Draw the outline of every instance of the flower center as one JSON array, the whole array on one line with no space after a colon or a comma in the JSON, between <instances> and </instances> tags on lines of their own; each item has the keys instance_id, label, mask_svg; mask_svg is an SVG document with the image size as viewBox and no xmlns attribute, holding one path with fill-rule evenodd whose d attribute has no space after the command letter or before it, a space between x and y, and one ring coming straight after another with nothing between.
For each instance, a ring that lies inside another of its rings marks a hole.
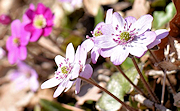
<instances>
[{"instance_id":1,"label":"flower center","mask_svg":"<svg viewBox=\"0 0 180 111\"><path fill-rule=\"evenodd\" d=\"M64 74L68 74L68 71L66 66L63 66L61 69L62 73Z\"/></svg>"},{"instance_id":2,"label":"flower center","mask_svg":"<svg viewBox=\"0 0 180 111\"><path fill-rule=\"evenodd\" d=\"M19 38L14 38L13 41L14 44L18 46L20 43Z\"/></svg>"},{"instance_id":3,"label":"flower center","mask_svg":"<svg viewBox=\"0 0 180 111\"><path fill-rule=\"evenodd\" d=\"M34 27L40 29L45 27L47 23L46 24L46 20L43 15L36 15L33 21L33 23Z\"/></svg>"},{"instance_id":4,"label":"flower center","mask_svg":"<svg viewBox=\"0 0 180 111\"><path fill-rule=\"evenodd\" d=\"M123 40L127 41L131 38L129 32L122 32L120 35L120 39Z\"/></svg>"},{"instance_id":5,"label":"flower center","mask_svg":"<svg viewBox=\"0 0 180 111\"><path fill-rule=\"evenodd\" d=\"M96 37L102 35L103 35L101 31L100 30L96 30L94 34L95 36Z\"/></svg>"},{"instance_id":6,"label":"flower center","mask_svg":"<svg viewBox=\"0 0 180 111\"><path fill-rule=\"evenodd\" d=\"M68 73L69 75L72 69L72 67L71 62L70 64L68 60L70 60L68 58L63 60L66 62L61 62L58 67L58 70L56 71L54 77L55 75L55 78L59 80L64 79L68 76Z\"/></svg>"}]
</instances>

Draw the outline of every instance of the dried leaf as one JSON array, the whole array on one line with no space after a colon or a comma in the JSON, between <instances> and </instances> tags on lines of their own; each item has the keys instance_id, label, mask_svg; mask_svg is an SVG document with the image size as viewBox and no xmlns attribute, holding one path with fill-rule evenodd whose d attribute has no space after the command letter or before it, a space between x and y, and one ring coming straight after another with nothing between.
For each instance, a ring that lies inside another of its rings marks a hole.
<instances>
[{"instance_id":1,"label":"dried leaf","mask_svg":"<svg viewBox=\"0 0 180 111\"><path fill-rule=\"evenodd\" d=\"M135 0L133 5L132 9L126 12L126 16L132 16L136 18L137 19L143 15L147 14L149 11L150 7L150 3L148 1L144 0Z\"/></svg>"}]
</instances>

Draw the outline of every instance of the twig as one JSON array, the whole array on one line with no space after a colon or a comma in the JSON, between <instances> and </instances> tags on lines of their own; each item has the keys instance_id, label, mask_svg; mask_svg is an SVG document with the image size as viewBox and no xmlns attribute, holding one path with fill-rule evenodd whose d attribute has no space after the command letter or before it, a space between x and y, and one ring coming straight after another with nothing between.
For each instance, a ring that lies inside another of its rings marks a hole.
<instances>
[{"instance_id":1,"label":"twig","mask_svg":"<svg viewBox=\"0 0 180 111\"><path fill-rule=\"evenodd\" d=\"M161 99L161 105L163 105L164 101L165 89L166 77L167 75L165 70L163 82L162 92Z\"/></svg>"},{"instance_id":2,"label":"twig","mask_svg":"<svg viewBox=\"0 0 180 111\"><path fill-rule=\"evenodd\" d=\"M93 81L89 79L87 79L81 76L77 77L95 86L99 88L103 91L105 92L116 100L120 103L123 105L121 106L123 106L129 110L130 111L137 111L137 110L133 108L128 105L127 105L122 101L110 92L104 88L100 86L100 85Z\"/></svg>"},{"instance_id":3,"label":"twig","mask_svg":"<svg viewBox=\"0 0 180 111\"><path fill-rule=\"evenodd\" d=\"M172 90L172 93L175 94L176 94L176 92L174 88L173 87L172 83L170 81L169 77L167 75L166 77ZM154 59L157 64L159 62L152 52L152 51L148 49L148 50ZM165 75L166 71L165 70L158 65L158 66L164 73Z\"/></svg>"},{"instance_id":4,"label":"twig","mask_svg":"<svg viewBox=\"0 0 180 111\"><path fill-rule=\"evenodd\" d=\"M150 95L153 99L153 101L157 102L158 104L159 102L159 101L157 97L155 95L151 89L149 84L147 83L142 74L134 58L135 57L130 58L132 59L134 65L138 72L143 83Z\"/></svg>"},{"instance_id":5,"label":"twig","mask_svg":"<svg viewBox=\"0 0 180 111\"><path fill-rule=\"evenodd\" d=\"M148 99L147 99L143 96L139 94L138 94L134 96L135 100L136 101L146 106L147 106L147 107L152 109L154 107L159 111L170 111L172 110L168 109L162 105L155 103Z\"/></svg>"}]
</instances>

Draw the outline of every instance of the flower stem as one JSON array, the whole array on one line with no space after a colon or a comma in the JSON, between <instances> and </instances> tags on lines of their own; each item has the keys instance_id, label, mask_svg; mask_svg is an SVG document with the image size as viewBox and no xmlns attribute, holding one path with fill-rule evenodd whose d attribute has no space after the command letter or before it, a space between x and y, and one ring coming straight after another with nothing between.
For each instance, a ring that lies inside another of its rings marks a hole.
<instances>
[{"instance_id":1,"label":"flower stem","mask_svg":"<svg viewBox=\"0 0 180 111\"><path fill-rule=\"evenodd\" d=\"M163 85L162 90L161 101L161 105L163 105L164 101L165 89L166 75L167 77L166 71L164 74Z\"/></svg>"},{"instance_id":2,"label":"flower stem","mask_svg":"<svg viewBox=\"0 0 180 111\"><path fill-rule=\"evenodd\" d=\"M99 88L103 91L105 92L116 100L120 103L123 105L121 106L123 106L129 110L130 111L137 111L137 110L133 108L128 105L127 105L122 101L110 92L104 88L99 85L95 82L89 79L87 79L81 76L77 77L95 86Z\"/></svg>"},{"instance_id":3,"label":"flower stem","mask_svg":"<svg viewBox=\"0 0 180 111\"><path fill-rule=\"evenodd\" d=\"M146 81L143 76L135 60L133 56L131 59L132 59L134 65L138 72L143 83L150 95L153 99L153 101L159 103L159 100L158 99L155 95L151 89L153 88L150 88L150 86Z\"/></svg>"},{"instance_id":4,"label":"flower stem","mask_svg":"<svg viewBox=\"0 0 180 111\"><path fill-rule=\"evenodd\" d=\"M140 90L142 89L138 89L140 88L136 86L126 75L120 67L116 65L116 67L127 80L131 85L133 85L134 88L141 94L146 97L146 95Z\"/></svg>"},{"instance_id":5,"label":"flower stem","mask_svg":"<svg viewBox=\"0 0 180 111\"><path fill-rule=\"evenodd\" d=\"M176 94L176 92L174 88L173 87L172 83L170 81L169 77L167 75L166 77L172 90L172 93L175 94ZM159 62L152 52L152 51L148 49L148 50L154 59L157 64ZM158 66L164 73L165 75L166 71L165 70L158 65Z\"/></svg>"}]
</instances>

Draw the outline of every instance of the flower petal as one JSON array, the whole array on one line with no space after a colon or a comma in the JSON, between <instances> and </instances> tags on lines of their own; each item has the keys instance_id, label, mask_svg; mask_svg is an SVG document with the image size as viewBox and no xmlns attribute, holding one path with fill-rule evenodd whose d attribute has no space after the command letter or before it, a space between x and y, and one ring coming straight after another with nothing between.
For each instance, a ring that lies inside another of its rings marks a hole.
<instances>
[{"instance_id":1,"label":"flower petal","mask_svg":"<svg viewBox=\"0 0 180 111\"><path fill-rule=\"evenodd\" d=\"M105 23L107 24L111 24L112 22L113 9L108 9L106 15Z\"/></svg>"},{"instance_id":2,"label":"flower petal","mask_svg":"<svg viewBox=\"0 0 180 111\"><path fill-rule=\"evenodd\" d=\"M81 76L85 78L88 79L92 76L93 70L90 64L86 64L84 67L83 71L80 73L80 77Z\"/></svg>"},{"instance_id":3,"label":"flower petal","mask_svg":"<svg viewBox=\"0 0 180 111\"><path fill-rule=\"evenodd\" d=\"M52 27L45 27L43 31L43 36L45 36L45 37L50 35L50 34L52 31Z\"/></svg>"},{"instance_id":4,"label":"flower petal","mask_svg":"<svg viewBox=\"0 0 180 111\"><path fill-rule=\"evenodd\" d=\"M131 26L132 24L136 22L136 18L131 16L129 16L125 18L126 24L127 22L126 28L128 29L129 27L129 30L133 30Z\"/></svg>"},{"instance_id":5,"label":"flower petal","mask_svg":"<svg viewBox=\"0 0 180 111\"><path fill-rule=\"evenodd\" d=\"M136 35L141 35L142 34L149 29L151 29L152 21L153 21L153 17L151 15L147 14L147 15L142 16L133 24L132 25L133 28L136 28L136 31L139 33Z\"/></svg>"},{"instance_id":6,"label":"flower petal","mask_svg":"<svg viewBox=\"0 0 180 111\"><path fill-rule=\"evenodd\" d=\"M29 19L33 20L33 19L35 16L35 12L33 10L29 9L28 9L25 14L26 14Z\"/></svg>"},{"instance_id":7,"label":"flower petal","mask_svg":"<svg viewBox=\"0 0 180 111\"><path fill-rule=\"evenodd\" d=\"M37 14L44 14L44 13L46 9L46 8L42 3L38 3L36 11Z\"/></svg>"},{"instance_id":8,"label":"flower petal","mask_svg":"<svg viewBox=\"0 0 180 111\"><path fill-rule=\"evenodd\" d=\"M64 92L66 92L71 88L74 83L74 81L68 81L68 84L67 82L66 88Z\"/></svg>"},{"instance_id":9,"label":"flower petal","mask_svg":"<svg viewBox=\"0 0 180 111\"><path fill-rule=\"evenodd\" d=\"M24 27L24 28L26 31L30 31L31 32L35 30L35 28L32 23L28 23L30 24L26 24Z\"/></svg>"},{"instance_id":10,"label":"flower petal","mask_svg":"<svg viewBox=\"0 0 180 111\"><path fill-rule=\"evenodd\" d=\"M75 62L77 63L81 62L82 65L84 65L86 61L87 55L87 51L83 50L85 49L80 47L82 46L78 46L75 56Z\"/></svg>"},{"instance_id":11,"label":"flower petal","mask_svg":"<svg viewBox=\"0 0 180 111\"><path fill-rule=\"evenodd\" d=\"M75 64L71 72L71 79L70 77L71 80L75 79L79 76L80 66L79 64Z\"/></svg>"},{"instance_id":12,"label":"flower petal","mask_svg":"<svg viewBox=\"0 0 180 111\"><path fill-rule=\"evenodd\" d=\"M147 50L147 49L146 45L137 43L132 43L131 46L127 47L127 49L129 52L131 54L137 57L140 57L144 55L144 54Z\"/></svg>"},{"instance_id":13,"label":"flower petal","mask_svg":"<svg viewBox=\"0 0 180 111\"><path fill-rule=\"evenodd\" d=\"M99 36L94 39L95 46L101 48L110 48L116 46L117 44L118 43L114 42L113 38L110 37L105 35L101 35L103 36Z\"/></svg>"},{"instance_id":14,"label":"flower petal","mask_svg":"<svg viewBox=\"0 0 180 111\"><path fill-rule=\"evenodd\" d=\"M86 49L86 52L89 52L94 46L94 42L90 39L86 39L81 45L82 49L83 47L85 51Z\"/></svg>"},{"instance_id":15,"label":"flower petal","mask_svg":"<svg viewBox=\"0 0 180 111\"><path fill-rule=\"evenodd\" d=\"M123 63L127 57L128 57L129 53L126 48L123 48L123 47L119 45L115 47L114 50L117 50L113 52L110 58L111 62L115 65L119 65Z\"/></svg>"},{"instance_id":16,"label":"flower petal","mask_svg":"<svg viewBox=\"0 0 180 111\"><path fill-rule=\"evenodd\" d=\"M165 29L158 29L160 30L156 30L155 32L157 36L156 39L162 39L166 37L169 33L169 31Z\"/></svg>"},{"instance_id":17,"label":"flower petal","mask_svg":"<svg viewBox=\"0 0 180 111\"><path fill-rule=\"evenodd\" d=\"M65 89L65 85L63 85L67 83L62 82L58 87L54 93L53 97L55 98L59 96L63 91Z\"/></svg>"},{"instance_id":18,"label":"flower petal","mask_svg":"<svg viewBox=\"0 0 180 111\"><path fill-rule=\"evenodd\" d=\"M30 85L30 89L35 92L35 90L36 92L39 87L39 83L36 77L32 76L30 79L29 83Z\"/></svg>"},{"instance_id":19,"label":"flower petal","mask_svg":"<svg viewBox=\"0 0 180 111\"><path fill-rule=\"evenodd\" d=\"M59 67L60 64L63 63L64 63L65 58L60 55L57 55L55 58L56 65Z\"/></svg>"},{"instance_id":20,"label":"flower petal","mask_svg":"<svg viewBox=\"0 0 180 111\"><path fill-rule=\"evenodd\" d=\"M32 34L31 39L30 37L30 42L35 42L41 37L39 36L43 36L42 35L43 30L41 29L37 29L33 31Z\"/></svg>"},{"instance_id":21,"label":"flower petal","mask_svg":"<svg viewBox=\"0 0 180 111\"><path fill-rule=\"evenodd\" d=\"M114 12L113 15L113 20L112 24L114 28L117 27L118 24L118 29L121 30L125 29L124 28L125 21L123 17L117 12Z\"/></svg>"},{"instance_id":22,"label":"flower petal","mask_svg":"<svg viewBox=\"0 0 180 111\"><path fill-rule=\"evenodd\" d=\"M101 49L100 54L102 57L107 58L105 57L109 57L114 53L112 52L116 52L117 51L115 47L111 47L113 48Z\"/></svg>"},{"instance_id":23,"label":"flower petal","mask_svg":"<svg viewBox=\"0 0 180 111\"><path fill-rule=\"evenodd\" d=\"M91 59L93 64L96 64L97 60L99 57L101 49L97 47L94 47L91 52Z\"/></svg>"},{"instance_id":24,"label":"flower petal","mask_svg":"<svg viewBox=\"0 0 180 111\"><path fill-rule=\"evenodd\" d=\"M57 86L59 84L60 84L61 81L57 79L54 77L46 81L41 85L41 89L51 88Z\"/></svg>"},{"instance_id":25,"label":"flower petal","mask_svg":"<svg viewBox=\"0 0 180 111\"><path fill-rule=\"evenodd\" d=\"M81 79L78 78L76 82L76 85L75 94L78 94L80 90L81 83Z\"/></svg>"},{"instance_id":26,"label":"flower petal","mask_svg":"<svg viewBox=\"0 0 180 111\"><path fill-rule=\"evenodd\" d=\"M20 57L19 55L20 60L25 60L27 56L27 48L24 46L20 46L19 49L19 53Z\"/></svg>"},{"instance_id":27,"label":"flower petal","mask_svg":"<svg viewBox=\"0 0 180 111\"><path fill-rule=\"evenodd\" d=\"M75 53L74 48L72 43L69 43L66 49L66 60L68 58L70 63L72 63L74 61L74 57Z\"/></svg>"},{"instance_id":28,"label":"flower petal","mask_svg":"<svg viewBox=\"0 0 180 111\"><path fill-rule=\"evenodd\" d=\"M13 37L21 37L21 32L20 34L21 30L21 24L20 20L17 19L15 20L11 23L11 33Z\"/></svg>"},{"instance_id":29,"label":"flower petal","mask_svg":"<svg viewBox=\"0 0 180 111\"><path fill-rule=\"evenodd\" d=\"M10 64L13 64L17 62L18 58L17 54L17 50L12 50L14 51L9 51L8 54L8 60Z\"/></svg>"}]
</instances>

